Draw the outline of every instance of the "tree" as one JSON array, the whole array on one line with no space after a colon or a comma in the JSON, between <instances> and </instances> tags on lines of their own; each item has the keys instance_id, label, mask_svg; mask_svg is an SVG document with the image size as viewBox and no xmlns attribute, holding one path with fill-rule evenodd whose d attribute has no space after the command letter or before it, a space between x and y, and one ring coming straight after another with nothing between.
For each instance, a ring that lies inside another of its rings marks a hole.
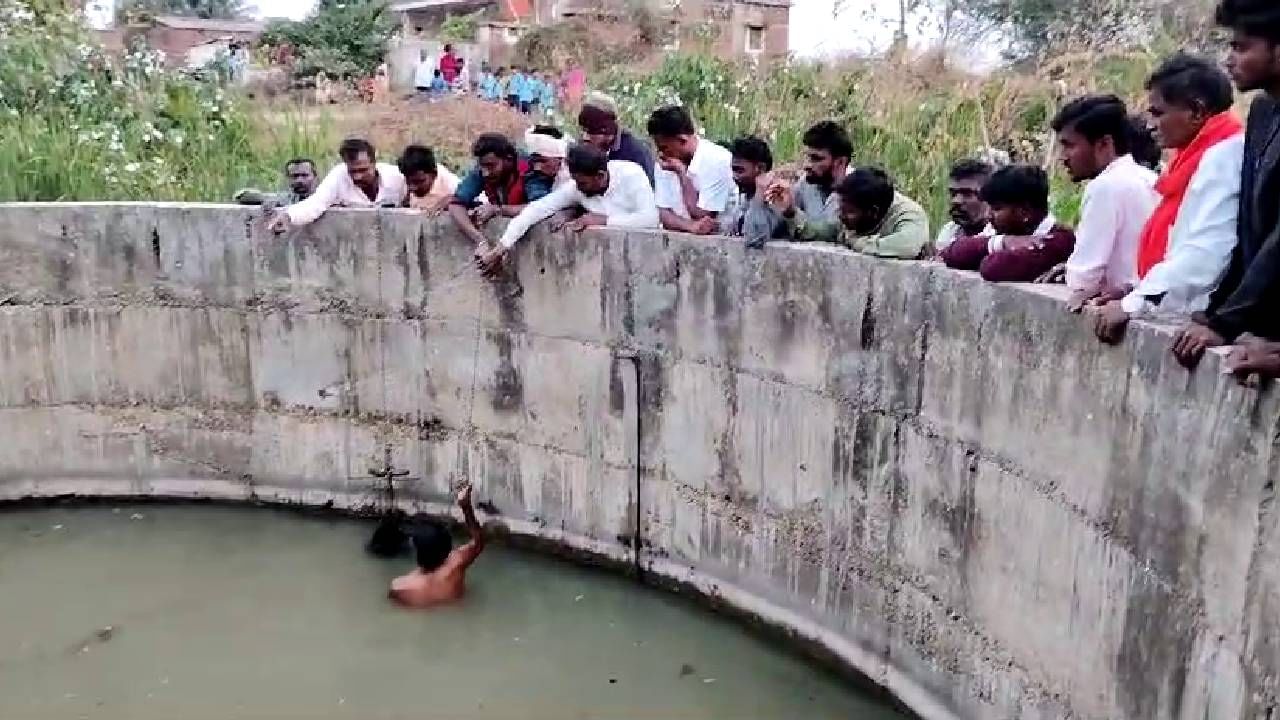
<instances>
[{"instance_id":1,"label":"tree","mask_svg":"<svg viewBox=\"0 0 1280 720\"><path fill-rule=\"evenodd\" d=\"M332 78L348 78L372 74L384 60L387 43L395 28L395 22L384 0L321 0L312 15L302 22L278 21L268 26L261 40L263 44L277 46L287 44L292 45L300 57L293 73L300 77L310 77L322 71Z\"/></svg>"},{"instance_id":2,"label":"tree","mask_svg":"<svg viewBox=\"0 0 1280 720\"><path fill-rule=\"evenodd\" d=\"M1214 0L1074 0L1068 3L1057 0L960 0L958 11L1003 33L1011 44L1005 54L1011 59L1034 60L1065 48L1102 51L1151 45L1163 39L1173 39L1179 42L1204 41L1203 32L1212 16Z\"/></svg>"},{"instance_id":3,"label":"tree","mask_svg":"<svg viewBox=\"0 0 1280 720\"><path fill-rule=\"evenodd\" d=\"M251 9L244 0L122 0L117 5L116 13L118 19L124 21L141 16L170 15L188 16L209 19L229 19L245 17L251 13Z\"/></svg>"}]
</instances>

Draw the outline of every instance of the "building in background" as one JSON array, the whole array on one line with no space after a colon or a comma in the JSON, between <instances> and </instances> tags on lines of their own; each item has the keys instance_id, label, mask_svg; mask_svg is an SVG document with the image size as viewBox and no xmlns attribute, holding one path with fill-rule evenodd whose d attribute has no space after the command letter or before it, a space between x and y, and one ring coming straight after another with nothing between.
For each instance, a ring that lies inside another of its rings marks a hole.
<instances>
[{"instance_id":1,"label":"building in background","mask_svg":"<svg viewBox=\"0 0 1280 720\"><path fill-rule=\"evenodd\" d=\"M441 27L448 17L480 13L473 45L476 58L497 65L508 64L515 44L527 28L551 24L573 18L612 20L627 19L634 5L626 0L407 0L392 3L391 9L399 14L405 40L436 40ZM653 12L670 25L673 44L703 44L718 56L726 58L783 56L788 52L789 19L792 0L651 0Z\"/></svg>"},{"instance_id":2,"label":"building in background","mask_svg":"<svg viewBox=\"0 0 1280 720\"><path fill-rule=\"evenodd\" d=\"M136 37L143 37L150 47L165 53L167 63L173 66L201 66L221 52L225 53L233 45L255 43L265 28L262 22L251 20L202 19L193 17L161 15L98 32L104 47L110 51L120 51L130 47Z\"/></svg>"}]
</instances>

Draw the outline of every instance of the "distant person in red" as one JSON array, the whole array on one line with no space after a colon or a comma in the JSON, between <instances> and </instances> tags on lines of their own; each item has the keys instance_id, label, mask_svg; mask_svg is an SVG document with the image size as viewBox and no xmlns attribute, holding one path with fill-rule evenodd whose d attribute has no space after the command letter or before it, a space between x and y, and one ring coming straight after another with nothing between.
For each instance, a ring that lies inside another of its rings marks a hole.
<instances>
[{"instance_id":1,"label":"distant person in red","mask_svg":"<svg viewBox=\"0 0 1280 720\"><path fill-rule=\"evenodd\" d=\"M444 47L444 51L439 60L439 69L446 84L452 86L459 72L459 60L453 51L453 46L447 43Z\"/></svg>"},{"instance_id":2,"label":"distant person in red","mask_svg":"<svg viewBox=\"0 0 1280 720\"><path fill-rule=\"evenodd\" d=\"M441 523L430 519L415 521L408 530L415 552L418 567L411 572L392 581L388 597L406 608L425 608L458 601L465 595L465 576L468 569L482 553L485 543L483 531L474 513L471 488L468 484L458 493L457 502L462 513L471 541L455 550L452 546L453 541L448 529Z\"/></svg>"},{"instance_id":3,"label":"distant person in red","mask_svg":"<svg viewBox=\"0 0 1280 720\"><path fill-rule=\"evenodd\" d=\"M1015 165L998 170L982 188L982 198L990 207L992 225L996 235L989 237L969 237L957 239L942 252L942 258L948 267L964 270L978 270L985 280L993 282L1032 282L1070 256L1075 243L1074 233L1068 228L1058 224L1050 212L1049 201L1049 179L1043 168L1027 165Z\"/></svg>"}]
</instances>

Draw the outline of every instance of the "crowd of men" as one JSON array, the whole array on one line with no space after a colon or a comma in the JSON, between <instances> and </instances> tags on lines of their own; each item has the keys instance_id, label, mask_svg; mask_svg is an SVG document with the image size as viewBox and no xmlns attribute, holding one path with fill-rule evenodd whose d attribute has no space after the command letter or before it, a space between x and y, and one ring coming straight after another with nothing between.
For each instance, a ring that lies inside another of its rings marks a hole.
<instances>
[{"instance_id":1,"label":"crowd of men","mask_svg":"<svg viewBox=\"0 0 1280 720\"><path fill-rule=\"evenodd\" d=\"M481 134L472 147L474 166L460 179L438 164L429 148L410 146L396 165L378 164L373 146L358 139L343 143L339 164L315 188L315 163L299 160L287 166L291 195L271 221L277 231L311 222L333 206L405 206L448 215L476 246L476 265L488 276L500 272L507 255L533 225L549 219L551 229L611 226L737 237L755 249L771 241L836 243L863 254L903 260L935 259L993 282L1062 282L1070 291L1067 310L1091 314L1096 334L1103 342L1118 342L1131 318L1169 317L1184 324L1171 348L1181 363L1193 368L1208 348L1232 346L1226 367L1244 380L1280 376L1280 316L1268 314L1280 291L1280 7L1269 0L1221 0L1217 21L1233 31L1226 73L1212 60L1181 53L1166 60L1147 81L1149 126L1115 96L1086 96L1066 104L1051 123L1070 179L1085 186L1080 222L1070 228L1051 213L1049 176L1041 166L961 158L950 172L951 221L934 237L922 205L901 193L888 171L853 163L855 149L846 130L830 120L813 125L803 136L804 156L800 172L776 169L770 146L758 137L741 137L725 147L700 136L688 111L679 105L656 109L647 121L648 144L620 125L617 107L608 96L592 92L583 102L574 145L557 128L537 125L524 136L521 148L502 134ZM1245 124L1235 116L1233 83L1242 92L1258 92ZM485 225L498 215L512 219L496 243L485 234ZM1160 175L1162 149L1171 151Z\"/></svg>"}]
</instances>

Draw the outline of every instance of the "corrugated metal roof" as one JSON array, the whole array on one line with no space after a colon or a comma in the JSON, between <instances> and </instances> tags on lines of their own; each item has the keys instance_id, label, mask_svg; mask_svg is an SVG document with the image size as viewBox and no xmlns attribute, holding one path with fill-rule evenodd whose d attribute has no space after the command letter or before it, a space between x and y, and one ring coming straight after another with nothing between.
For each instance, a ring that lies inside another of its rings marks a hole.
<instances>
[{"instance_id":1,"label":"corrugated metal roof","mask_svg":"<svg viewBox=\"0 0 1280 720\"><path fill-rule=\"evenodd\" d=\"M165 15L155 17L154 22L159 25L175 29L195 30L249 34L260 33L264 30L264 23L248 20L235 20L207 19L179 16Z\"/></svg>"}]
</instances>

